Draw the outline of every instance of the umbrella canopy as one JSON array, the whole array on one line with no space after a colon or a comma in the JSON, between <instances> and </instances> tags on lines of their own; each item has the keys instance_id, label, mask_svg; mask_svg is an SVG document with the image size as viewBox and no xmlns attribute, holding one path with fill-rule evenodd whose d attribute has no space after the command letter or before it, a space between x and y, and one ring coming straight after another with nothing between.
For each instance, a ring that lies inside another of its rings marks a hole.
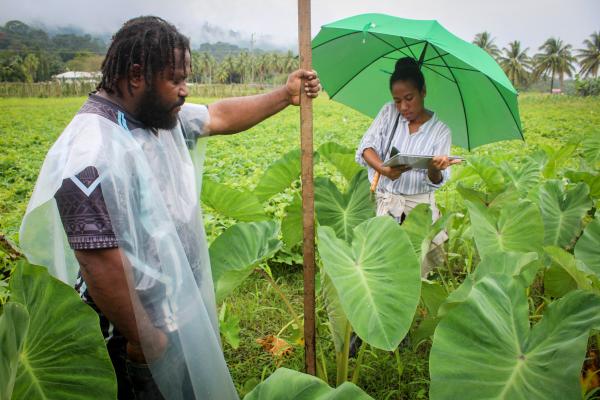
<instances>
[{"instance_id":1,"label":"umbrella canopy","mask_svg":"<svg viewBox=\"0 0 600 400\"><path fill-rule=\"evenodd\" d=\"M421 63L421 70L425 77L427 92L425 106L437 113L439 118L449 126L452 132L453 144L469 149L491 142L513 139L523 139L517 101L517 92L496 61L482 49L455 36L434 20L409 20L382 14L362 14L324 25L312 42L313 50L313 68L318 71L322 85L331 98L372 117L376 116L383 104L391 100L389 88L389 79L397 60L404 57L412 57Z\"/></svg>"}]
</instances>

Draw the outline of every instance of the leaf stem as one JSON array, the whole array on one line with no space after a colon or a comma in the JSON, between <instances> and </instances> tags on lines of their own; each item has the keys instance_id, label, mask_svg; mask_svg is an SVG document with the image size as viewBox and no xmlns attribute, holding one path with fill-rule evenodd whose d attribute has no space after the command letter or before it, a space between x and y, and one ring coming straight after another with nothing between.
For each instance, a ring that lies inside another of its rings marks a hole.
<instances>
[{"instance_id":1,"label":"leaf stem","mask_svg":"<svg viewBox=\"0 0 600 400\"><path fill-rule=\"evenodd\" d=\"M352 327L349 321L347 321L346 324L343 349L341 353L338 353L337 368L337 372L336 387L347 381L348 375L348 361L349 355L350 339L352 331Z\"/></svg>"},{"instance_id":2,"label":"leaf stem","mask_svg":"<svg viewBox=\"0 0 600 400\"><path fill-rule=\"evenodd\" d=\"M352 383L357 384L359 379L360 371L363 362L364 356L365 350L366 352L367 343L363 342L360 348L355 368L354 369L352 379Z\"/></svg>"}]
</instances>

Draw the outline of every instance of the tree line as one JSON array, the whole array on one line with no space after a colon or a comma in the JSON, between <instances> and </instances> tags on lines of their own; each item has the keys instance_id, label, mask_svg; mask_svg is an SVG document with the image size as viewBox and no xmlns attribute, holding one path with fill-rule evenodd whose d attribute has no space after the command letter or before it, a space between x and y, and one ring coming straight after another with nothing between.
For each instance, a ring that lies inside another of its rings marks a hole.
<instances>
[{"instance_id":1,"label":"tree line","mask_svg":"<svg viewBox=\"0 0 600 400\"><path fill-rule=\"evenodd\" d=\"M65 71L73 60L80 60L92 58L101 60L107 49L106 44L101 40L86 34L82 35L71 33L58 34L51 37L43 30L33 28L20 21L9 21L4 26L0 26L0 81L25 82L32 82L47 81L54 75Z\"/></svg>"},{"instance_id":2,"label":"tree line","mask_svg":"<svg viewBox=\"0 0 600 400\"><path fill-rule=\"evenodd\" d=\"M560 38L552 37L548 39L538 48L539 52L533 55L528 54L529 48L523 48L519 40L514 40L500 50L490 32L484 31L476 35L472 42L488 53L497 61L516 88L525 88L534 82L544 79L550 79L550 92L554 87L555 79L558 78L559 88L564 92L564 76L574 77L592 78L596 80L600 66L600 31L594 32L582 42L583 46L575 50L572 45L563 42ZM578 72L575 65L577 61L580 67Z\"/></svg>"},{"instance_id":3,"label":"tree line","mask_svg":"<svg viewBox=\"0 0 600 400\"><path fill-rule=\"evenodd\" d=\"M20 21L10 21L0 28L0 81L15 82L39 82L51 80L53 76L66 71L99 71L108 46L103 41L90 35L64 34L49 36L45 31L31 27ZM258 49L250 51L231 44L221 42L213 44L202 43L199 50L192 51L193 68L189 82L206 83L278 83L284 81L288 73L298 68L298 57L291 52L268 52Z\"/></svg>"},{"instance_id":4,"label":"tree line","mask_svg":"<svg viewBox=\"0 0 600 400\"><path fill-rule=\"evenodd\" d=\"M10 21L0 28L0 81L25 82L49 81L52 76L68 70L83 71L98 71L107 48L106 43L87 34L81 35L70 33L51 36L42 30L31 27L20 21ZM596 82L600 66L600 31L592 33L578 49L556 37L548 38L538 49L537 54L529 55L529 48L523 48L520 41L514 40L500 50L490 32L484 31L475 36L473 43L482 48L497 61L516 88L524 89L541 80L550 80L550 91L555 85L555 79L563 92L565 77L590 78ZM249 51L227 43L201 44L200 49L192 52L193 71L190 75L190 82L211 84L220 83L279 83L285 80L286 75L298 67L298 56L290 52L267 52L260 50ZM574 64L579 63L579 70Z\"/></svg>"}]
</instances>

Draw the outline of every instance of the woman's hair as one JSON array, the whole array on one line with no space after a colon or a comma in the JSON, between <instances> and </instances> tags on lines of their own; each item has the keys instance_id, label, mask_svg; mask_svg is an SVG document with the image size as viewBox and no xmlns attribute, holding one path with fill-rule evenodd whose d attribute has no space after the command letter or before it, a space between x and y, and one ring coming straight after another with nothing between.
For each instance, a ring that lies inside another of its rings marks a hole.
<instances>
[{"instance_id":1,"label":"woman's hair","mask_svg":"<svg viewBox=\"0 0 600 400\"><path fill-rule=\"evenodd\" d=\"M184 36L172 25L159 17L149 16L142 16L127 21L117 33L113 36L112 41L102 65L102 79L96 90L103 89L110 94L116 92L120 97L122 94L117 84L118 80L122 78L127 78L132 64L140 64L142 74L147 84L152 87L153 76L168 67L174 70L179 62L185 65L185 53L190 51L189 40ZM181 49L180 60L175 59L175 49ZM132 92L131 84L128 84L128 92Z\"/></svg>"},{"instance_id":2,"label":"woman's hair","mask_svg":"<svg viewBox=\"0 0 600 400\"><path fill-rule=\"evenodd\" d=\"M416 60L410 57L404 57L397 60L394 71L391 76L389 85L391 90L394 83L398 81L405 81L410 82L422 93L425 83L425 79Z\"/></svg>"}]
</instances>

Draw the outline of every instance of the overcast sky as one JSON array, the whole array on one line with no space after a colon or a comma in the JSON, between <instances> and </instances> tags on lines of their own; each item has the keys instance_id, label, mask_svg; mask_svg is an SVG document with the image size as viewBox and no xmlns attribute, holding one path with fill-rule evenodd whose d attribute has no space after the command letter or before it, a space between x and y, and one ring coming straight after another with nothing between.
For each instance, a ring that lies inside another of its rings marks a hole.
<instances>
[{"instance_id":1,"label":"overcast sky","mask_svg":"<svg viewBox=\"0 0 600 400\"><path fill-rule=\"evenodd\" d=\"M135 16L152 14L160 16L170 21L193 40L193 46L205 41L247 41L253 33L258 46L268 43L296 50L297 46L297 2L293 0L257 0L253 1L229 0L108 0L101 1L80 0L0 0L0 24L16 18L30 24L41 24L51 27L76 26L88 32L108 34L117 30L124 21ZM486 30L492 33L501 48L510 41L518 39L534 53L545 40L552 36L558 37L578 48L592 32L600 30L600 0L505 0L499 1L477 0L416 0L412 1L372 0L312 0L312 23L313 37L317 33L321 25L353 15L370 12L384 13L406 18L425 19L435 19L458 36L470 41L476 33Z\"/></svg>"}]
</instances>

